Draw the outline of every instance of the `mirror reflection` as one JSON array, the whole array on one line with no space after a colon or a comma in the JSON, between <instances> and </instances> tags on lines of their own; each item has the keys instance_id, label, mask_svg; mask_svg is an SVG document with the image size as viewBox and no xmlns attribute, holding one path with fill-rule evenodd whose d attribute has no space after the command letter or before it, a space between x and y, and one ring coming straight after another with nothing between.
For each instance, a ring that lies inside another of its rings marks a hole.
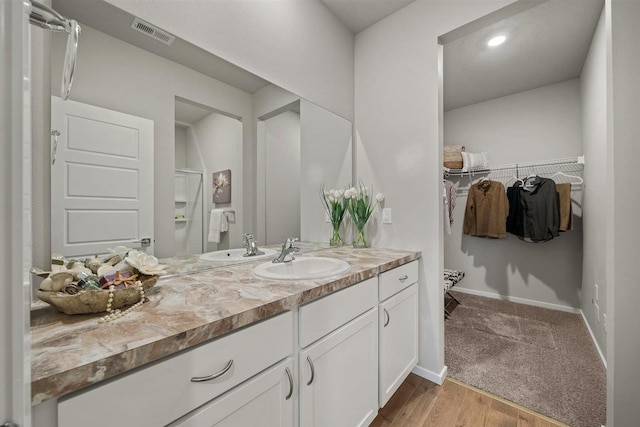
<instances>
[{"instance_id":1,"label":"mirror reflection","mask_svg":"<svg viewBox=\"0 0 640 427\"><path fill-rule=\"evenodd\" d=\"M319 197L321 183L329 187L343 186L352 181L352 127L349 121L205 52L183 40L177 39L169 46L136 31L131 25L135 18L102 1L55 0L52 5L62 13L77 20L83 28L79 45L78 62L71 100L89 108L97 107L107 114L122 114L151 122L153 152L145 162L139 158L140 132L126 123L109 121L107 128L93 125L106 122L102 116L91 116L80 132L72 119L61 125L58 157L82 150L87 156L73 177L68 172L70 163L60 160L55 164L34 168L34 174L50 175L61 174L63 180L74 179L85 187L82 194L58 194L52 183L52 212L33 212L40 219L50 216L51 243L36 248L46 260L53 251L72 256L91 255L119 245L141 247L177 269L173 272L215 267L223 262L199 260L199 254L244 247L243 232L252 234L259 245L281 244L288 236L307 241L328 241L330 232ZM66 39L54 35L52 39L51 82L59 82ZM148 213L128 202L141 196L150 197ZM105 187L103 205L98 208L93 188ZM81 228L74 220L74 210L86 212ZM71 135L85 141L91 141L90 146L69 144ZM116 145L124 149L122 153L104 152L103 147ZM53 200L72 199L74 206L58 206ZM228 198L214 200L218 183ZM91 250L83 252L78 243L92 242ZM145 187L143 175L148 168L151 184ZM101 215L109 218L96 227L93 221ZM319 245L301 244L302 249L312 250ZM211 215L221 212L222 223ZM52 85L52 96L58 96L56 85ZM217 180L222 172L227 183ZM53 230L63 230L56 238ZM129 144L124 136L133 135Z\"/></svg>"}]
</instances>

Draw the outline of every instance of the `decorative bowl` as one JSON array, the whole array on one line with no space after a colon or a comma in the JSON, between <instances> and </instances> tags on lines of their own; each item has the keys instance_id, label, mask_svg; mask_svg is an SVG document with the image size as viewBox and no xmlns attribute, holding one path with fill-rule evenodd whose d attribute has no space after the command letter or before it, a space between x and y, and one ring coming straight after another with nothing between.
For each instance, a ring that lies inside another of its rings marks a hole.
<instances>
[{"instance_id":1,"label":"decorative bowl","mask_svg":"<svg viewBox=\"0 0 640 427\"><path fill-rule=\"evenodd\" d=\"M36 294L39 299L52 305L59 311L66 314L90 314L104 312L106 311L109 295L109 289L102 290L83 290L73 295L60 292L37 290ZM140 301L140 293L138 287L130 287L113 291L113 300L110 308L115 309L132 305ZM143 276L141 280L143 290L147 293L157 282L159 276Z\"/></svg>"}]
</instances>

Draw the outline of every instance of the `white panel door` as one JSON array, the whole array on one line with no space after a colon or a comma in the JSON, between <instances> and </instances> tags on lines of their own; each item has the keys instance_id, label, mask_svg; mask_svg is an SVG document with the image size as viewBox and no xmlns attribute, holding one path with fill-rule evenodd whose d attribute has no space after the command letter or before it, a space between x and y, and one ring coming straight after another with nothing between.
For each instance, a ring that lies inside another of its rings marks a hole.
<instances>
[{"instance_id":1,"label":"white panel door","mask_svg":"<svg viewBox=\"0 0 640 427\"><path fill-rule=\"evenodd\" d=\"M153 255L153 138L154 122L150 120L78 102L52 97L52 129L60 133L55 154L55 162L51 168L51 238L52 252L58 252L68 257L106 253L109 248L120 245L143 249ZM141 244L142 239L149 239L149 246Z\"/></svg>"},{"instance_id":2,"label":"white panel door","mask_svg":"<svg viewBox=\"0 0 640 427\"><path fill-rule=\"evenodd\" d=\"M314 344L299 352L300 380L300 426L329 427L345 427L368 426L376 416L378 411L378 334L377 327L378 317L376 307L328 335Z\"/></svg>"}]
</instances>

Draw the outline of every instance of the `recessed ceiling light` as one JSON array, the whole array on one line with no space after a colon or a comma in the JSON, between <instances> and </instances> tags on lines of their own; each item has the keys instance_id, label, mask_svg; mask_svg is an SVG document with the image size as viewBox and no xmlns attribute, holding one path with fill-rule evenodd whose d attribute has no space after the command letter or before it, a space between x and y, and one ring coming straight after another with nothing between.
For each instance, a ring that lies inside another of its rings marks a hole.
<instances>
[{"instance_id":1,"label":"recessed ceiling light","mask_svg":"<svg viewBox=\"0 0 640 427\"><path fill-rule=\"evenodd\" d=\"M491 38L488 42L488 46L493 47L500 45L505 42L507 36L501 35Z\"/></svg>"}]
</instances>

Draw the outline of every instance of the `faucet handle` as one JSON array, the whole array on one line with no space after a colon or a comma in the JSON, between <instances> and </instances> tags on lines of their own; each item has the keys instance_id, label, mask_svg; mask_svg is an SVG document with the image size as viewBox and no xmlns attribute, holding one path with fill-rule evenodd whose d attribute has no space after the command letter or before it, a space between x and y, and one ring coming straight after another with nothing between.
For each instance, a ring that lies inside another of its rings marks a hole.
<instances>
[{"instance_id":1,"label":"faucet handle","mask_svg":"<svg viewBox=\"0 0 640 427\"><path fill-rule=\"evenodd\" d=\"M299 240L297 237L289 237L283 245L284 248L289 248L293 247L293 243Z\"/></svg>"}]
</instances>

